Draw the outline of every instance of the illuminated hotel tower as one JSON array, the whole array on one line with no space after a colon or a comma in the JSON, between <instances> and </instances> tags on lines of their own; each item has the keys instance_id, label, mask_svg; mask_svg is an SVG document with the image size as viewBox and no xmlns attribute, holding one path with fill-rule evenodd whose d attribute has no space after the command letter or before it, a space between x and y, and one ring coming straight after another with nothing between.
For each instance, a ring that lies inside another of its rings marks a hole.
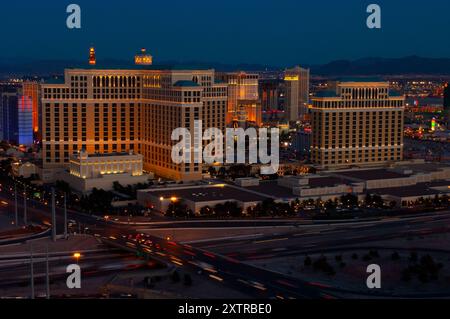
<instances>
[{"instance_id":1,"label":"illuminated hotel tower","mask_svg":"<svg viewBox=\"0 0 450 319\"><path fill-rule=\"evenodd\" d=\"M89 51L89 64L92 65L96 65L96 61L95 48L93 47L91 47Z\"/></svg>"},{"instance_id":2,"label":"illuminated hotel tower","mask_svg":"<svg viewBox=\"0 0 450 319\"><path fill-rule=\"evenodd\" d=\"M247 126L247 124L252 124L258 126L262 124L261 104L259 99L258 80L258 74L250 74L243 72L234 72L232 73L221 73L219 77L221 81L225 82L228 86L228 103L226 117L226 122L228 126L243 127Z\"/></svg>"},{"instance_id":3,"label":"illuminated hotel tower","mask_svg":"<svg viewBox=\"0 0 450 319\"><path fill-rule=\"evenodd\" d=\"M286 87L285 104L286 119L290 122L296 122L300 120L305 120L307 115L308 111L307 105L309 101L309 93L310 73L310 69L305 69L297 66L293 68L285 70L285 76L284 78Z\"/></svg>"},{"instance_id":4,"label":"illuminated hotel tower","mask_svg":"<svg viewBox=\"0 0 450 319\"><path fill-rule=\"evenodd\" d=\"M389 91L389 83L373 79L347 79L330 85L334 90L320 92L312 100L312 107L311 111L312 125L311 161L325 168L335 168L356 165L365 165L401 161L403 157L403 138L404 110L405 98Z\"/></svg>"},{"instance_id":5,"label":"illuminated hotel tower","mask_svg":"<svg viewBox=\"0 0 450 319\"><path fill-rule=\"evenodd\" d=\"M121 70L99 69L65 69L65 80L61 83L42 85L43 166L48 172L68 167L70 156L84 148L89 154L98 153L127 152L131 151L142 154L144 158L144 169L160 176L177 180L198 180L202 178L203 163L175 164L171 158L172 146L179 141L171 141L172 130L184 126L194 133L194 120L203 120L203 128L216 127L224 131L227 96L227 85L215 83L215 70L155 70L139 66L136 69ZM57 178L48 173L48 180Z\"/></svg>"},{"instance_id":6,"label":"illuminated hotel tower","mask_svg":"<svg viewBox=\"0 0 450 319\"><path fill-rule=\"evenodd\" d=\"M23 95L23 90L21 86L7 84L4 86L0 86L0 138L9 142L27 146L33 146L32 104L32 99L28 96Z\"/></svg>"},{"instance_id":7,"label":"illuminated hotel tower","mask_svg":"<svg viewBox=\"0 0 450 319\"><path fill-rule=\"evenodd\" d=\"M28 96L21 95L18 101L18 142L20 145L33 146L33 106L32 99Z\"/></svg>"},{"instance_id":8,"label":"illuminated hotel tower","mask_svg":"<svg viewBox=\"0 0 450 319\"><path fill-rule=\"evenodd\" d=\"M39 121L40 113L40 101L41 103L40 96L40 85L38 82L30 81L26 81L22 83L23 95L29 97L32 102L32 125L34 133L40 135L39 130L40 132L40 119Z\"/></svg>"}]
</instances>

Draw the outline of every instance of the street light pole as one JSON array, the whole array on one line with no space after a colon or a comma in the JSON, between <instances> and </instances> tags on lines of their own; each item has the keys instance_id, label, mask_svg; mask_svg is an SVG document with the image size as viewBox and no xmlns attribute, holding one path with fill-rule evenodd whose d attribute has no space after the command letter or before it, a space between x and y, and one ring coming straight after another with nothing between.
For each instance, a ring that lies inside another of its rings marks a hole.
<instances>
[{"instance_id":1,"label":"street light pole","mask_svg":"<svg viewBox=\"0 0 450 319\"><path fill-rule=\"evenodd\" d=\"M30 248L30 271L31 289L31 299L35 299L34 278L34 270L33 251L33 247L31 243Z\"/></svg>"},{"instance_id":2,"label":"street light pole","mask_svg":"<svg viewBox=\"0 0 450 319\"><path fill-rule=\"evenodd\" d=\"M55 198L55 190L56 189L52 188L52 241L55 242L56 240L56 215Z\"/></svg>"},{"instance_id":3,"label":"street light pole","mask_svg":"<svg viewBox=\"0 0 450 319\"><path fill-rule=\"evenodd\" d=\"M67 198L67 193L64 193L64 238L67 239L68 237L67 218L67 203L66 196Z\"/></svg>"},{"instance_id":4,"label":"street light pole","mask_svg":"<svg viewBox=\"0 0 450 319\"><path fill-rule=\"evenodd\" d=\"M47 243L46 250L46 298L49 299L50 299L50 291L49 274L49 248Z\"/></svg>"},{"instance_id":5,"label":"street light pole","mask_svg":"<svg viewBox=\"0 0 450 319\"><path fill-rule=\"evenodd\" d=\"M23 219L24 217L24 223L26 227L28 223L27 218L28 220L27 215L27 194L26 183L24 186L24 215Z\"/></svg>"},{"instance_id":6,"label":"street light pole","mask_svg":"<svg viewBox=\"0 0 450 319\"><path fill-rule=\"evenodd\" d=\"M18 197L17 190L17 185L15 181L14 184L14 191L15 207L15 226L18 227L19 227L18 214L18 202L17 195Z\"/></svg>"}]
</instances>

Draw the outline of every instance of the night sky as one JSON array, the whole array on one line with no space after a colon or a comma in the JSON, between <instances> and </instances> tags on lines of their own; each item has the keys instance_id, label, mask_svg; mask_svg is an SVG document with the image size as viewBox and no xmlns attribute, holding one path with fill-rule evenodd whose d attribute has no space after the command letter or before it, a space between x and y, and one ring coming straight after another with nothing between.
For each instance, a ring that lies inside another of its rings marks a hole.
<instances>
[{"instance_id":1,"label":"night sky","mask_svg":"<svg viewBox=\"0 0 450 319\"><path fill-rule=\"evenodd\" d=\"M86 58L88 48L91 44L95 45L98 57L130 60L139 48L146 47L157 61L186 61L236 63L258 63L278 66L308 63L323 63L338 59L355 59L365 57L400 57L410 55L418 55L428 57L450 57L450 0L417 1L413 0L321 0L310 1L298 0L177 0L165 1L143 0L70 0L26 0L22 1L2 1L0 5L0 23L1 29L0 58L71 59L82 60ZM69 30L66 26L66 6L71 3L80 4L82 11L82 30ZM371 3L378 3L382 9L382 30L371 30L366 27L366 6Z\"/></svg>"}]
</instances>

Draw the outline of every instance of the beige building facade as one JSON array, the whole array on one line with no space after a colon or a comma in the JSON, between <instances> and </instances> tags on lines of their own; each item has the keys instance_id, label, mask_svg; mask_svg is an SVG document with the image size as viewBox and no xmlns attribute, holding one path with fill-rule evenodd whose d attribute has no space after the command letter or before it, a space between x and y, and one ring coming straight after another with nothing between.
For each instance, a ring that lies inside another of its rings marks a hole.
<instances>
[{"instance_id":1,"label":"beige building facade","mask_svg":"<svg viewBox=\"0 0 450 319\"><path fill-rule=\"evenodd\" d=\"M285 70L285 75L284 79L286 88L285 103L285 112L286 119L290 122L302 121L306 119L308 111L310 76L310 70L297 66L293 68Z\"/></svg>"},{"instance_id":2,"label":"beige building facade","mask_svg":"<svg viewBox=\"0 0 450 319\"><path fill-rule=\"evenodd\" d=\"M370 165L401 161L403 157L403 133L405 97L390 93L389 83L377 80L364 80L356 79L333 83L331 86L334 90L320 92L312 99L311 118L312 129L311 158L314 163L324 168L336 168L357 165Z\"/></svg>"},{"instance_id":3,"label":"beige building facade","mask_svg":"<svg viewBox=\"0 0 450 319\"><path fill-rule=\"evenodd\" d=\"M132 151L143 155L144 170L154 172L157 176L178 180L199 180L202 175L202 163L177 164L173 163L171 157L172 146L178 142L171 140L172 131L179 127L185 127L194 132L194 120L203 120L203 127L216 127L224 131L227 96L227 85L215 83L215 70L155 70L140 68L127 70L97 69L66 69L63 83L48 83L42 85L43 169L68 167L70 156L84 149L88 154L126 152Z\"/></svg>"},{"instance_id":4,"label":"beige building facade","mask_svg":"<svg viewBox=\"0 0 450 319\"><path fill-rule=\"evenodd\" d=\"M244 72L234 72L230 73L224 73L220 74L220 80L228 85L228 99L226 117L226 122L228 126L245 127L249 124L260 126L262 123L262 116L261 103L259 97L259 78L258 74L252 74Z\"/></svg>"}]
</instances>

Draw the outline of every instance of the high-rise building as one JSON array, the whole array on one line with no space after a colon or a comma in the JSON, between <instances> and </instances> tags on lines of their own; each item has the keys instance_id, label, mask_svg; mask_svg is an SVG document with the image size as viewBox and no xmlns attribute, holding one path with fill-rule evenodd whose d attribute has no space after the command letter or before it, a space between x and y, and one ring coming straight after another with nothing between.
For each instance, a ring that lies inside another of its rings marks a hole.
<instances>
[{"instance_id":1,"label":"high-rise building","mask_svg":"<svg viewBox=\"0 0 450 319\"><path fill-rule=\"evenodd\" d=\"M195 120L202 120L203 128L215 127L221 130L225 130L225 117L227 97L227 84L216 84L214 70L157 70L139 67L135 69L121 70L95 69L65 69L65 82L57 84L42 84L43 168L63 168L68 166L71 155L83 149L89 154L100 153L133 152L142 154L144 158L144 170L153 172L159 176L177 180L197 180L202 178L203 163L174 163L171 157L172 147L178 142L171 139L172 131L177 128L188 128L194 138Z\"/></svg>"},{"instance_id":2,"label":"high-rise building","mask_svg":"<svg viewBox=\"0 0 450 319\"><path fill-rule=\"evenodd\" d=\"M40 122L39 118L40 110L40 83L33 81L26 81L22 83L23 95L28 97L31 99L32 103L32 125L34 134L38 134L40 130Z\"/></svg>"},{"instance_id":3,"label":"high-rise building","mask_svg":"<svg viewBox=\"0 0 450 319\"><path fill-rule=\"evenodd\" d=\"M298 66L293 68L285 70L285 76L284 78L286 87L285 98L285 107L286 119L290 122L296 122L300 120L305 120L308 111L310 76L310 69L305 69Z\"/></svg>"},{"instance_id":4,"label":"high-rise building","mask_svg":"<svg viewBox=\"0 0 450 319\"><path fill-rule=\"evenodd\" d=\"M18 102L18 113L17 118L18 126L17 124L18 130L18 144L22 145L31 146L33 145L33 105L32 98L28 96L20 95Z\"/></svg>"},{"instance_id":5,"label":"high-rise building","mask_svg":"<svg viewBox=\"0 0 450 319\"><path fill-rule=\"evenodd\" d=\"M261 107L263 111L269 111L278 110L280 105L279 104L280 96L281 92L280 88L281 80L277 79L265 79L263 80L259 80L259 94L261 101Z\"/></svg>"},{"instance_id":6,"label":"high-rise building","mask_svg":"<svg viewBox=\"0 0 450 319\"><path fill-rule=\"evenodd\" d=\"M232 73L223 73L219 75L220 80L224 82L228 85L228 102L226 116L226 122L228 126L235 125L233 126L244 127L250 124L260 126L262 123L261 104L259 99L258 90L258 74L249 74L245 72L234 72Z\"/></svg>"},{"instance_id":7,"label":"high-rise building","mask_svg":"<svg viewBox=\"0 0 450 319\"><path fill-rule=\"evenodd\" d=\"M309 156L310 152L311 144L311 130L310 128L306 128L296 132L294 136L293 135L292 147L295 151L299 157L304 157Z\"/></svg>"},{"instance_id":8,"label":"high-rise building","mask_svg":"<svg viewBox=\"0 0 450 319\"><path fill-rule=\"evenodd\" d=\"M22 94L23 90L22 86L15 84L6 84L0 86L0 113L1 139L12 143L30 146L33 144L32 105L32 101L31 98Z\"/></svg>"},{"instance_id":9,"label":"high-rise building","mask_svg":"<svg viewBox=\"0 0 450 319\"><path fill-rule=\"evenodd\" d=\"M0 86L0 107L1 111L0 114L1 120L0 122L1 128L0 132L1 136L1 140L10 141L8 142L18 143L18 103L20 94L18 85L5 84Z\"/></svg>"},{"instance_id":10,"label":"high-rise building","mask_svg":"<svg viewBox=\"0 0 450 319\"><path fill-rule=\"evenodd\" d=\"M332 90L319 92L312 100L311 116L312 128L311 161L325 168L332 168L356 165L365 165L399 161L403 159L403 137L404 111L405 97L390 91L389 83L376 79L347 79L331 84Z\"/></svg>"}]
</instances>

